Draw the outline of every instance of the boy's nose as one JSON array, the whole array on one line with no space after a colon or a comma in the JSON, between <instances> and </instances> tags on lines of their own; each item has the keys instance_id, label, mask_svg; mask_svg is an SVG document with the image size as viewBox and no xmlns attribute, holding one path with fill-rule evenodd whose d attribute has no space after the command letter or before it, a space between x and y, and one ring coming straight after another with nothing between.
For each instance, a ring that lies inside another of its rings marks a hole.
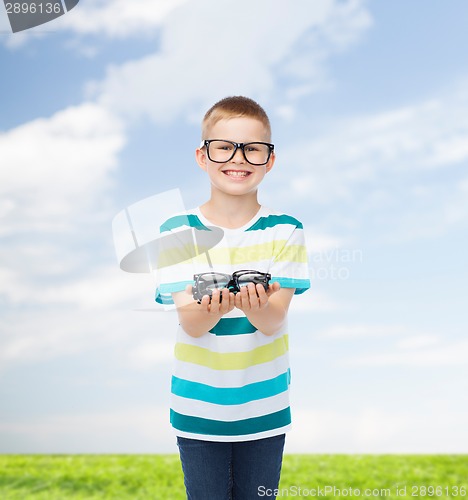
<instances>
[{"instance_id":1,"label":"boy's nose","mask_svg":"<svg viewBox=\"0 0 468 500\"><path fill-rule=\"evenodd\" d=\"M235 153L232 159L230 160L233 162L235 162L240 163L238 162L244 163L245 161L244 153L243 152L241 148L238 148Z\"/></svg>"}]
</instances>

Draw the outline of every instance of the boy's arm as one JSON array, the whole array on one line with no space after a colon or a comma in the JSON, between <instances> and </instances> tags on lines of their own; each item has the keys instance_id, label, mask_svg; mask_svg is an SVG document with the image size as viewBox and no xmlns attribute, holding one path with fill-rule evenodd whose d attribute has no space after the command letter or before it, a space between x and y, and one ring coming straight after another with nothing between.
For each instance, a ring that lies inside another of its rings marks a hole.
<instances>
[{"instance_id":1,"label":"boy's arm","mask_svg":"<svg viewBox=\"0 0 468 500\"><path fill-rule=\"evenodd\" d=\"M255 285L251 284L241 288L241 292L235 295L235 306L243 311L246 315L249 321L262 333L269 336L274 334L281 329L286 319L289 306L295 290L294 288L281 288L279 282L271 283L267 293L261 284Z\"/></svg>"},{"instance_id":2,"label":"boy's arm","mask_svg":"<svg viewBox=\"0 0 468 500\"><path fill-rule=\"evenodd\" d=\"M199 337L205 334L217 324L223 315L234 309L234 294L226 288L222 290L222 300L220 303L220 292L214 289L211 303L208 294L203 297L200 305L192 298L192 286L188 285L184 291L172 293L172 297L177 309L180 324L186 333L193 337Z\"/></svg>"}]
</instances>

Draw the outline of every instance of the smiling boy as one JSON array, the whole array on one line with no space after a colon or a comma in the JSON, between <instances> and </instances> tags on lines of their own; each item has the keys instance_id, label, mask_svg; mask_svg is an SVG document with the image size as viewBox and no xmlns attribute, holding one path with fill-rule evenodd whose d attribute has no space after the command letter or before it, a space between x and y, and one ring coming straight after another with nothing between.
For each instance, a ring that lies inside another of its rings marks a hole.
<instances>
[{"instance_id":1,"label":"smiling boy","mask_svg":"<svg viewBox=\"0 0 468 500\"><path fill-rule=\"evenodd\" d=\"M285 436L290 427L288 338L287 315L292 296L303 292L310 287L302 224L295 218L262 206L258 201L258 186L276 163L269 119L262 107L248 97L234 96L219 101L205 115L202 125L202 142L196 152L197 163L208 175L211 185L211 196L207 202L179 217L170 218L160 229L174 234L189 227L209 231L211 226L222 229L223 238L210 251L207 259L197 257L184 264L169 266L161 270L157 300L167 302L170 296L176 306L179 319L172 384L171 422L177 437L188 499L258 499L261 492L278 488ZM194 288L204 290L198 303L192 295Z\"/></svg>"}]
</instances>

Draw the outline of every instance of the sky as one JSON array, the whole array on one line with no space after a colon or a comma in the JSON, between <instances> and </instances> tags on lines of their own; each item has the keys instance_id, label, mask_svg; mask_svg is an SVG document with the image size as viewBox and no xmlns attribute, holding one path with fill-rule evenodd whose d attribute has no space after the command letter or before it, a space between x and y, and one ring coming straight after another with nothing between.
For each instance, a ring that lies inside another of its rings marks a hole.
<instances>
[{"instance_id":1,"label":"sky","mask_svg":"<svg viewBox=\"0 0 468 500\"><path fill-rule=\"evenodd\" d=\"M169 392L173 345L177 323L175 312L155 309L153 275L122 272L113 246L112 219L123 209L143 199L177 189L187 209L209 199L209 181L194 160L203 114L215 101L228 95L247 95L257 100L270 115L277 161L259 189L259 202L300 218L306 232L312 288L294 299L290 311L293 429L287 437L286 453L468 453L467 233L468 225L468 4L461 0L424 2L345 0L248 1L178 0L82 0L72 11L42 26L12 35L2 3L0 14L0 453L175 453L177 449L169 421Z\"/></svg>"}]
</instances>

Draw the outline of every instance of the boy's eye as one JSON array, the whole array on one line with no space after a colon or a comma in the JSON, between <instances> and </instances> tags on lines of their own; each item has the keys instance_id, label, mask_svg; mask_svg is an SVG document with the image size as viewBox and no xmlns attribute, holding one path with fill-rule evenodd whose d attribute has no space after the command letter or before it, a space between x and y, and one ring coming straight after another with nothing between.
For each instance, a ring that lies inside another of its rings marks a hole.
<instances>
[{"instance_id":1,"label":"boy's eye","mask_svg":"<svg viewBox=\"0 0 468 500\"><path fill-rule=\"evenodd\" d=\"M228 143L216 143L216 149L226 151L232 151L233 147L233 145Z\"/></svg>"}]
</instances>

